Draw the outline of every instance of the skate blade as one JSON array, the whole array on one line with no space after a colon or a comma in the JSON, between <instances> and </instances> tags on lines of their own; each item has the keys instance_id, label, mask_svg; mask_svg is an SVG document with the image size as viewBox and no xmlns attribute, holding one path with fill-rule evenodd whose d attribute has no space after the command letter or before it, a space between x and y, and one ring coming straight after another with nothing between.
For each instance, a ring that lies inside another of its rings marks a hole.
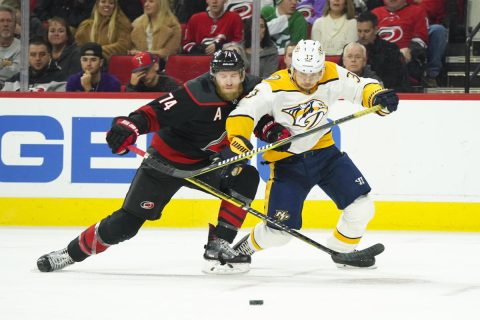
<instances>
[{"instance_id":1,"label":"skate blade","mask_svg":"<svg viewBox=\"0 0 480 320\"><path fill-rule=\"evenodd\" d=\"M236 274L247 273L250 269L250 263L229 263L221 264L220 261L214 260L205 260L202 268L202 272L209 274L223 275Z\"/></svg>"},{"instance_id":2,"label":"skate blade","mask_svg":"<svg viewBox=\"0 0 480 320\"><path fill-rule=\"evenodd\" d=\"M337 263L335 263L336 267L340 269L377 269L377 266L375 264L371 266L365 267L353 266L345 264Z\"/></svg>"}]
</instances>

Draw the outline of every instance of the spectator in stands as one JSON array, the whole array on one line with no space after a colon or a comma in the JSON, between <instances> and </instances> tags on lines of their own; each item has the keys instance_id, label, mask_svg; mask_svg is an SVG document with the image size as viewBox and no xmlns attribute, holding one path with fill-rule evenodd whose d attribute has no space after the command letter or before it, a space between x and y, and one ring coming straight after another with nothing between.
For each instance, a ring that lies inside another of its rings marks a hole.
<instances>
[{"instance_id":1,"label":"spectator in stands","mask_svg":"<svg viewBox=\"0 0 480 320\"><path fill-rule=\"evenodd\" d=\"M413 3L416 3L423 7L426 12L429 21L428 34L427 60L426 71L426 77L425 82L428 87L438 87L437 79L443 68L443 62L448 41L448 32L443 24L446 16L446 4L445 0L413 0Z\"/></svg>"},{"instance_id":2,"label":"spectator in stands","mask_svg":"<svg viewBox=\"0 0 480 320\"><path fill-rule=\"evenodd\" d=\"M104 57L107 62L112 55L126 55L131 46L130 34L132 27L130 22L118 5L118 0L97 0L92 11L91 18L82 22L79 26L76 32L75 38L77 45L81 46L88 42L94 42L99 43L102 47Z\"/></svg>"},{"instance_id":3,"label":"spectator in stands","mask_svg":"<svg viewBox=\"0 0 480 320\"><path fill-rule=\"evenodd\" d=\"M174 0L174 12L176 16L180 23L186 24L193 15L199 13L203 12L207 9L207 5L206 1L202 0L201 1L197 0Z\"/></svg>"},{"instance_id":4,"label":"spectator in stands","mask_svg":"<svg viewBox=\"0 0 480 320\"><path fill-rule=\"evenodd\" d=\"M293 51L297 44L296 42L288 42L285 48L284 63L287 69L290 69L292 61L292 55Z\"/></svg>"},{"instance_id":5,"label":"spectator in stands","mask_svg":"<svg viewBox=\"0 0 480 320\"><path fill-rule=\"evenodd\" d=\"M191 54L202 54L211 55L216 51L222 48L223 44L230 42L240 42L243 38L243 23L240 17L237 13L231 11L227 12L224 11L224 5L226 0L206 0L208 5L207 11L195 14L188 20L183 48L184 52Z\"/></svg>"},{"instance_id":6,"label":"spectator in stands","mask_svg":"<svg viewBox=\"0 0 480 320\"><path fill-rule=\"evenodd\" d=\"M102 46L98 43L90 42L83 45L81 49L81 57L80 59L82 71L70 76L67 81L67 86L66 88L67 92L121 92L121 85L119 80L114 76L102 71L102 67L104 62Z\"/></svg>"},{"instance_id":7,"label":"spectator in stands","mask_svg":"<svg viewBox=\"0 0 480 320\"><path fill-rule=\"evenodd\" d=\"M357 35L355 15L355 9L353 4L353 0L327 0L323 16L316 20L312 28L311 38L321 42L327 55L340 55L342 52L345 45L351 42L355 42L357 39Z\"/></svg>"},{"instance_id":8,"label":"spectator in stands","mask_svg":"<svg viewBox=\"0 0 480 320\"><path fill-rule=\"evenodd\" d=\"M328 0L299 0L297 6L297 10L301 12L304 16L309 24L313 25L315 21L323 15L324 8L327 1Z\"/></svg>"},{"instance_id":9,"label":"spectator in stands","mask_svg":"<svg viewBox=\"0 0 480 320\"><path fill-rule=\"evenodd\" d=\"M377 34L378 30L378 21L376 15L371 12L367 11L357 16L357 22L358 42L364 45L367 50L367 60L372 70L383 80L384 87L394 89L398 92L404 92L409 91L408 79L406 67L403 57L398 46L394 43L389 42L380 38Z\"/></svg>"},{"instance_id":10,"label":"spectator in stands","mask_svg":"<svg viewBox=\"0 0 480 320\"><path fill-rule=\"evenodd\" d=\"M149 52L138 52L132 59L133 68L130 81L126 87L126 92L170 92L179 88L179 84L175 80L168 76L162 71L159 63L160 61L159 57Z\"/></svg>"},{"instance_id":11,"label":"spectator in stands","mask_svg":"<svg viewBox=\"0 0 480 320\"><path fill-rule=\"evenodd\" d=\"M80 49L76 44L70 29L64 19L60 17L54 17L48 20L48 31L47 38L52 47L52 57L57 63L66 77L78 72L82 70L80 63Z\"/></svg>"},{"instance_id":12,"label":"spectator in stands","mask_svg":"<svg viewBox=\"0 0 480 320\"><path fill-rule=\"evenodd\" d=\"M40 36L44 36L46 34L46 30L43 24L33 11L29 18L29 37L32 38ZM4 5L8 5L15 9L16 20L15 35L18 38L20 38L22 30L21 29L21 4L19 0L15 0L13 1L4 1Z\"/></svg>"},{"instance_id":13,"label":"spectator in stands","mask_svg":"<svg viewBox=\"0 0 480 320\"><path fill-rule=\"evenodd\" d=\"M80 23L89 17L95 2L94 0L37 0L34 12L41 21L44 22L54 17L62 17L67 21L68 25L74 28L78 27Z\"/></svg>"},{"instance_id":14,"label":"spectator in stands","mask_svg":"<svg viewBox=\"0 0 480 320\"><path fill-rule=\"evenodd\" d=\"M144 9L144 14L142 15L133 22L133 30L131 33L131 37L133 45L133 49L129 50L129 55L134 55L140 52L147 51L157 55L165 60L169 55L174 54L179 50L181 42L181 27L178 21L170 9L169 0L145 0Z\"/></svg>"},{"instance_id":15,"label":"spectator in stands","mask_svg":"<svg viewBox=\"0 0 480 320\"><path fill-rule=\"evenodd\" d=\"M260 53L259 76L263 78L269 77L270 75L278 70L278 50L275 43L271 38L269 32L267 23L264 17L261 15L260 22L260 49L259 47ZM252 27L252 18L245 20L244 30L245 40L241 43L245 49L246 57L246 61L250 63L251 59L252 47L252 35L251 31Z\"/></svg>"},{"instance_id":16,"label":"spectator in stands","mask_svg":"<svg viewBox=\"0 0 480 320\"><path fill-rule=\"evenodd\" d=\"M19 39L15 38L14 34L16 21L15 11L12 7L1 5L0 8L0 89L2 88L6 80L16 74L20 69L20 58L21 44Z\"/></svg>"},{"instance_id":17,"label":"spectator in stands","mask_svg":"<svg viewBox=\"0 0 480 320\"><path fill-rule=\"evenodd\" d=\"M351 72L352 72L361 77L375 79L379 81L382 86L383 86L382 80L380 78L370 67L367 63L367 53L366 49L362 44L355 42L351 42L345 46L340 61L340 65L344 67Z\"/></svg>"},{"instance_id":18,"label":"spectator in stands","mask_svg":"<svg viewBox=\"0 0 480 320\"><path fill-rule=\"evenodd\" d=\"M297 42L303 39L307 39L307 22L301 13L296 10L297 0L276 0L277 6L267 6L263 7L261 13L266 19L270 33L278 48L279 54L284 54L285 50L285 46L288 41Z\"/></svg>"},{"instance_id":19,"label":"spectator in stands","mask_svg":"<svg viewBox=\"0 0 480 320\"><path fill-rule=\"evenodd\" d=\"M29 45L29 68L28 73L29 82L28 86L30 91L41 92L50 91L61 92L65 92L65 77L61 70L56 63L51 57L51 53L52 49L50 43L49 43L41 37L31 38ZM2 91L20 91L20 72L19 72L7 80L6 81Z\"/></svg>"},{"instance_id":20,"label":"spectator in stands","mask_svg":"<svg viewBox=\"0 0 480 320\"><path fill-rule=\"evenodd\" d=\"M384 6L375 8L372 12L378 17L378 35L382 38L390 42L397 44L407 64L409 78L411 83L416 86L422 85L424 74L428 36L428 20L424 9L417 5L409 5L406 0L384 0Z\"/></svg>"}]
</instances>

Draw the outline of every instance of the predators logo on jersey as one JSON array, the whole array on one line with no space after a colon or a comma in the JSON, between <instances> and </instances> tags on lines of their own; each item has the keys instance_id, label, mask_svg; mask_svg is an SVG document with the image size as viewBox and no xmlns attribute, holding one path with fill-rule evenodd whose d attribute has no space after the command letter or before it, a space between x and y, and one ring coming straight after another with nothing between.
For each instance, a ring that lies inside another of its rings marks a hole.
<instances>
[{"instance_id":1,"label":"predators logo on jersey","mask_svg":"<svg viewBox=\"0 0 480 320\"><path fill-rule=\"evenodd\" d=\"M293 126L305 127L307 131L318 124L328 112L328 107L322 101L317 99L313 99L301 104L282 110L293 118Z\"/></svg>"}]
</instances>

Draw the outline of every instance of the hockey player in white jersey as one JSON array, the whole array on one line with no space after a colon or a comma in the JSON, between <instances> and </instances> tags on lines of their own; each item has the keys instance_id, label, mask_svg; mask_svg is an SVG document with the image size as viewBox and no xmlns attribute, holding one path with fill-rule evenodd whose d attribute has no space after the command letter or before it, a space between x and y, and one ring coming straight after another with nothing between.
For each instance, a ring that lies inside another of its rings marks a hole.
<instances>
[{"instance_id":1,"label":"hockey player in white jersey","mask_svg":"<svg viewBox=\"0 0 480 320\"><path fill-rule=\"evenodd\" d=\"M270 143L295 135L300 134L326 123L331 107L340 97L367 108L380 104L383 108L378 113L383 116L397 110L398 96L391 90L384 89L375 79L362 78L332 62L325 61L325 54L319 41L301 40L293 51L291 68L278 71L258 85L241 101L236 109L229 115L226 126L229 139L239 136L250 138L253 131L258 138ZM355 250L365 232L367 225L374 215L374 205L368 194L371 189L367 181L346 153L339 151L334 144L331 130L328 129L311 134L280 147L280 150L268 150L263 156L270 166L270 177L267 183L265 205L267 215L278 220L293 229L300 229L302 225L302 214L303 204L310 190L317 185L333 200L338 208L343 211L334 230L327 240L327 247L340 252L351 252ZM233 247L239 252L250 255L257 251L271 247L285 245L292 237L288 234L260 221L250 233ZM374 267L376 258L370 258L349 265L355 267ZM346 266L350 264L333 256L331 257L338 266Z\"/></svg>"}]
</instances>

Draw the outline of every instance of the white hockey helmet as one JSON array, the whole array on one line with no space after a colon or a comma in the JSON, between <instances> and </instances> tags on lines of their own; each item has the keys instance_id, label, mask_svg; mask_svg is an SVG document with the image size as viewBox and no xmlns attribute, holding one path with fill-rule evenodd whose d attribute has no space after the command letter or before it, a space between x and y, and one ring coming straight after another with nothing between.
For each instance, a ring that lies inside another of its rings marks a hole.
<instances>
[{"instance_id":1,"label":"white hockey helmet","mask_svg":"<svg viewBox=\"0 0 480 320\"><path fill-rule=\"evenodd\" d=\"M292 56L292 62L291 66L293 75L293 69L294 69L303 73L315 73L323 71L324 66L325 62L325 52L320 42L313 40L301 40L296 46L293 51Z\"/></svg>"}]
</instances>

